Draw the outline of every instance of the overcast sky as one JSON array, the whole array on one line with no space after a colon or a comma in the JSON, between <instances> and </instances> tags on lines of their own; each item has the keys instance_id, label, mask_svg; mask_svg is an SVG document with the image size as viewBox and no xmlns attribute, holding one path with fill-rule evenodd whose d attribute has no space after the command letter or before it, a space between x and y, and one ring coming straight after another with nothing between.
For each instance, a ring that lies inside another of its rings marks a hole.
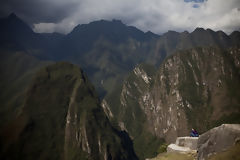
<instances>
[{"instance_id":1,"label":"overcast sky","mask_svg":"<svg viewBox=\"0 0 240 160\"><path fill-rule=\"evenodd\" d=\"M68 33L78 24L88 23L95 20L105 19L108 20L117 19L122 20L125 24L134 26L144 31L151 31L160 34L168 31L169 30L182 31L186 30L190 32L197 27L210 28L214 30L222 30L227 33L230 33L234 30L240 30L240 0L1 0L0 5L0 16L5 16L12 12L16 13L20 17L32 26L35 31L40 32L55 32Z\"/></svg>"}]
</instances>

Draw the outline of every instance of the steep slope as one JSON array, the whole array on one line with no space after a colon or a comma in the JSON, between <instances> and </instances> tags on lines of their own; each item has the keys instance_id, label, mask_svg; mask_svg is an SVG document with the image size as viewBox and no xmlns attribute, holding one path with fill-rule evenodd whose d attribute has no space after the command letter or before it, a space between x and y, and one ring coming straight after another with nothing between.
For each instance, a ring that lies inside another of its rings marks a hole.
<instances>
[{"instance_id":1,"label":"steep slope","mask_svg":"<svg viewBox=\"0 0 240 160\"><path fill-rule=\"evenodd\" d=\"M231 39L234 45L239 47L240 45L240 32L239 31L235 31L231 33L230 36Z\"/></svg>"},{"instance_id":2,"label":"steep slope","mask_svg":"<svg viewBox=\"0 0 240 160\"><path fill-rule=\"evenodd\" d=\"M122 78L137 64L143 61L147 55L150 48L154 46L155 41L159 36L155 34L151 33L145 33L141 31L134 27L125 25L121 21L117 20L108 21L104 20L100 20L86 24L79 25L74 28L73 31L68 34L62 42L62 44L56 56L62 59L70 61L76 64L81 64L81 66L88 74L93 83L97 88L102 97L107 93L111 94L113 87L122 82Z\"/></svg>"},{"instance_id":3,"label":"steep slope","mask_svg":"<svg viewBox=\"0 0 240 160\"><path fill-rule=\"evenodd\" d=\"M1 132L1 159L88 159L105 159L103 160L111 159L118 160L137 159L132 147L131 141L126 132L122 132L118 131L111 126L100 105L93 87L87 79L82 70L75 66L68 63L60 62L55 64L45 67L37 73L26 95L25 102L20 114L16 120L9 124L7 128Z\"/></svg>"},{"instance_id":4,"label":"steep slope","mask_svg":"<svg viewBox=\"0 0 240 160\"><path fill-rule=\"evenodd\" d=\"M145 132L154 137L163 138L169 143L174 141L177 136L185 136L189 134L192 127L197 129L201 133L217 125L224 123L240 123L240 103L239 99L240 95L240 61L239 57L240 51L238 48L232 48L228 50L223 50L219 48L196 48L194 49L180 51L166 59L160 66L156 74L148 74L149 71L143 68L136 67L130 76L124 83L119 96L120 107L112 106L115 102L110 99L106 101L114 116L119 122L123 129L127 130L134 140L134 144L138 143L138 136L135 132L141 133ZM135 150L140 157L145 156L144 149ZM149 139L142 143L149 144Z\"/></svg>"},{"instance_id":5,"label":"steep slope","mask_svg":"<svg viewBox=\"0 0 240 160\"><path fill-rule=\"evenodd\" d=\"M106 99L104 99L102 105L109 109L113 116L109 116L109 117L115 125L119 125L120 128L127 131L133 139L134 144L134 148L139 157L143 159L151 157L157 154L158 147L164 142L164 139L158 138L152 132L148 131L152 124L149 127L147 123L146 125L147 117L145 111L148 106L144 106L143 103L150 95L143 96L146 92L150 92L151 87L154 83L154 78L156 73L156 69L153 65L141 64L135 67L133 71L129 74L127 79L124 82L121 88L115 90L115 93ZM115 98L118 97L119 99ZM118 104L120 105L113 105Z\"/></svg>"},{"instance_id":6,"label":"steep slope","mask_svg":"<svg viewBox=\"0 0 240 160\"><path fill-rule=\"evenodd\" d=\"M29 45L33 44L28 40L34 37L34 33L30 27L19 18L13 13L8 16L8 17L0 19L0 31L1 39L0 37L1 46L6 45L15 45L19 47L21 47L25 41L30 44Z\"/></svg>"},{"instance_id":7,"label":"steep slope","mask_svg":"<svg viewBox=\"0 0 240 160\"><path fill-rule=\"evenodd\" d=\"M0 48L0 73L1 77L0 82L0 88L1 92L0 93L0 115L1 119L0 124L0 130L5 125L12 119L15 118L18 113L24 102L24 96L28 86L30 83L33 76L37 70L44 66L48 65L52 63L51 61L43 61L36 58L23 51L17 51L1 50Z\"/></svg>"}]
</instances>

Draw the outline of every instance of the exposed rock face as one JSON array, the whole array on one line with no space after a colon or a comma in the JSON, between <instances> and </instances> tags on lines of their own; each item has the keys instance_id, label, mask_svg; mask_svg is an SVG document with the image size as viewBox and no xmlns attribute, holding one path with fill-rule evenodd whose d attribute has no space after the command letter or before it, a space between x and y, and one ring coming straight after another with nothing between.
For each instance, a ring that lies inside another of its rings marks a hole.
<instances>
[{"instance_id":1,"label":"exposed rock face","mask_svg":"<svg viewBox=\"0 0 240 160\"><path fill-rule=\"evenodd\" d=\"M122 88L120 91L120 95L115 95L115 96L109 99L108 100L110 106L114 116L117 120L119 125L122 130L126 130L134 140L134 148L137 154L143 159L151 157L156 151L162 140L156 139L155 135L148 129L152 129L154 123L150 124L150 125L146 123L147 117L150 110L152 110L151 105L151 101L149 101L150 95L150 87L153 83L155 71L155 68L152 66L143 64L135 67L133 71L130 74L127 80L123 84ZM116 103L120 104L118 107L111 105ZM117 96L121 97L113 102L111 100L117 99ZM146 143L150 141L152 143Z\"/></svg>"},{"instance_id":2,"label":"exposed rock face","mask_svg":"<svg viewBox=\"0 0 240 160\"><path fill-rule=\"evenodd\" d=\"M136 67L129 77L124 83L122 89L120 97L120 107L119 111L113 110L116 108L111 108L116 116L121 123L121 125L126 127L132 137L137 141L137 136L141 133L146 132L150 135L165 139L169 143L174 142L177 137L189 135L191 128L196 128L201 134L216 125L224 122L233 123L238 123L240 120L240 72L239 65L240 49L236 48L232 48L226 51L218 48L197 48L178 52L166 59L160 66L156 73L152 73L144 67Z\"/></svg>"},{"instance_id":3,"label":"exposed rock face","mask_svg":"<svg viewBox=\"0 0 240 160\"><path fill-rule=\"evenodd\" d=\"M216 127L210 130L203 134L199 137L198 146L198 160L202 160L206 159L210 156L214 154L216 154L226 150L233 146L238 142L236 141L240 141L240 124L224 124L219 127Z\"/></svg>"},{"instance_id":4,"label":"exposed rock face","mask_svg":"<svg viewBox=\"0 0 240 160\"><path fill-rule=\"evenodd\" d=\"M163 136L169 142L173 141L178 136L188 135L190 127L197 128L198 131L202 132L207 130L209 126L214 125L213 122L217 121L223 117L235 113L239 114L240 106L239 98L240 92L230 86L240 87L239 83L239 69L237 65L232 65L234 61L240 61L235 58L231 57L232 59L225 57L230 55L229 52L224 52L220 49L208 48L199 48L181 52L169 58L161 65L154 82L153 88L151 90L151 96L149 96L153 102L151 106L154 108L151 113L151 116L147 116L150 123L154 123L154 131L157 136L161 137ZM235 50L235 55L240 55L240 50ZM234 94L231 93L233 88ZM228 110L225 106L229 106Z\"/></svg>"},{"instance_id":5,"label":"exposed rock face","mask_svg":"<svg viewBox=\"0 0 240 160\"><path fill-rule=\"evenodd\" d=\"M37 74L28 91L23 108L17 120L12 123L12 129L7 129L1 133L1 148L0 159L7 159L62 159L69 160L74 159L107 160L111 159L118 160L137 159L132 147L132 143L126 132L120 132L112 127L100 104L93 87L87 79L81 69L69 63L56 63L40 70Z\"/></svg>"}]
</instances>

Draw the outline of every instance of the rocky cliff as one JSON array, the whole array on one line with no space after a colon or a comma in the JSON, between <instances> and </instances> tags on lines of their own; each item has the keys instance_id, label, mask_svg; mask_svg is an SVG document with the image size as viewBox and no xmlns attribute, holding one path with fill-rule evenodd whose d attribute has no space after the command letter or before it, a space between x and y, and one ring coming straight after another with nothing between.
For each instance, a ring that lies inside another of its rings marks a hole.
<instances>
[{"instance_id":1,"label":"rocky cliff","mask_svg":"<svg viewBox=\"0 0 240 160\"><path fill-rule=\"evenodd\" d=\"M8 125L5 129L1 131L1 159L70 159L83 159L106 160L113 159L118 160L137 159L132 147L132 143L126 132L120 131L113 128L100 105L99 101L93 87L88 80L81 69L71 64L61 62L46 67L40 70L36 75L26 95L24 105L19 113L18 118Z\"/></svg>"},{"instance_id":2,"label":"rocky cliff","mask_svg":"<svg viewBox=\"0 0 240 160\"><path fill-rule=\"evenodd\" d=\"M119 110L112 106L111 109L118 120L122 128L128 131L135 141L133 142L138 144L138 138L141 133L146 133L156 137L165 139L168 143L175 141L176 137L181 136L185 136L189 134L192 127L197 129L201 133L215 126L224 122L233 123L239 123L240 107L240 103L239 99L240 95L240 70L239 65L240 49L236 48L232 48L228 50L224 50L217 48L198 48L180 51L169 57L162 63L156 73L151 74L148 70L138 66L134 70L130 75L128 79L124 82L119 99L120 103ZM144 143L148 144L152 138L146 139ZM141 151L141 148L136 152ZM111 100L109 102L111 107Z\"/></svg>"}]
</instances>

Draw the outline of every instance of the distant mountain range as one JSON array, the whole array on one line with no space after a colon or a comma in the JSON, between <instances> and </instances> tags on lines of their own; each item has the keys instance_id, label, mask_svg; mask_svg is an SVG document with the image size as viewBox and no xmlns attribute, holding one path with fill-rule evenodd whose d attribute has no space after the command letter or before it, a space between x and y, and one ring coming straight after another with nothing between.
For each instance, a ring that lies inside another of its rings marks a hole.
<instances>
[{"instance_id":1,"label":"distant mountain range","mask_svg":"<svg viewBox=\"0 0 240 160\"><path fill-rule=\"evenodd\" d=\"M14 14L12 14L8 17L0 20L0 36L1 46L4 47L19 50L26 51L33 56L42 60L51 60L53 61L66 60L81 66L88 74L91 80L96 87L99 93L102 97L112 92L112 87L121 82L123 77L138 64L144 62L158 66L164 59L166 57L172 54L177 50L186 49L198 46L217 46L221 48L225 48L234 45L239 45L239 36L240 32L235 31L229 36L221 31L215 32L209 29L205 30L201 28L198 28L191 33L185 32L181 33L170 31L160 36L149 32L145 33L134 27L127 26L118 20L108 21L102 20L76 26L73 31L66 35L62 35L57 33L45 34L34 33L29 26Z\"/></svg>"},{"instance_id":2,"label":"distant mountain range","mask_svg":"<svg viewBox=\"0 0 240 160\"><path fill-rule=\"evenodd\" d=\"M194 127L200 131L204 131L222 122L239 122L239 83L240 79L239 64L240 32L236 31L228 35L221 31L216 32L209 29L197 28L192 33L184 32L180 33L172 31L159 35L149 32L145 33L134 27L125 25L119 20L106 21L102 20L76 26L69 34L65 35L57 33L36 33L23 21L16 14L12 14L7 17L0 19L0 72L1 76L0 85L0 100L1 104L0 111L0 136L7 130L11 124L15 124L14 119L21 117L22 113L32 110L39 100L43 101L39 108L29 114L35 124L35 118L32 113L40 111L44 105L44 110L51 110L51 106L59 104L58 99L70 98L73 87L65 96L61 96L62 90L55 91L50 94L51 100L56 98L49 107L45 101L43 91L39 96L29 92L34 85L40 75L39 69L59 61L66 61L72 63L81 68L86 73L96 89L99 98L102 102L103 111L108 117L112 124L107 124L107 128L113 127L127 131L133 140L134 149L140 159L155 156L158 148L164 141L171 142L174 137L187 134L189 128ZM117 159L116 153L126 153L122 160L129 156L134 158L134 153L119 145L119 150L107 152ZM43 87L46 94L51 87L62 87L62 82L57 86L52 82L47 86L40 84L34 87ZM107 129L110 135L119 138L114 139L119 142L121 138L120 131L113 129ZM42 136L28 131L18 132L26 137ZM7 153L8 141L1 148L0 154ZM60 74L61 70L65 71L64 64L58 66L58 72L52 74ZM66 121L68 115L64 114L58 117ZM95 133L103 134L104 127ZM51 122L54 115L46 115ZM183 116L181 120L176 119L179 113ZM85 109L81 108L78 113L82 115ZM66 81L66 85L72 85L73 81ZM103 118L101 123L110 123ZM60 126L59 131L67 127ZM98 152L89 157L98 155L101 151ZM91 129L95 130L97 127L93 125ZM65 136L59 135L58 138L62 139ZM19 148L18 141L14 147ZM43 82L50 83L47 78ZM96 102L95 106L99 106L100 102ZM35 133L41 128L36 127ZM65 101L67 106L71 101ZM168 123L176 125L170 127ZM85 154L84 147L80 147ZM20 139L21 144L26 144ZM93 143L92 148L97 148ZM200 121L204 117L205 122ZM127 139L126 144L131 142ZM106 144L111 143L107 140ZM169 122L166 117L170 118ZM82 152L77 154L83 155ZM126 135L126 139L130 138ZM38 145L30 142L33 145Z\"/></svg>"}]
</instances>

